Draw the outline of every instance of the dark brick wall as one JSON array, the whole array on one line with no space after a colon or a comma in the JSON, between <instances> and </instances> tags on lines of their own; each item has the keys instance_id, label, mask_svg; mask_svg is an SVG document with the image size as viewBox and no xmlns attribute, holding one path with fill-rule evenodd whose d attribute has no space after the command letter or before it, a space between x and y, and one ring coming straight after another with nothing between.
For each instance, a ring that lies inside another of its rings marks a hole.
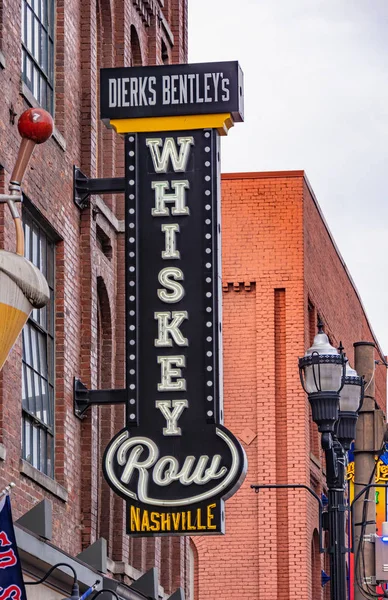
<instances>
[{"instance_id":1,"label":"dark brick wall","mask_svg":"<svg viewBox=\"0 0 388 600\"><path fill-rule=\"evenodd\" d=\"M6 449L6 461L0 461L0 487L13 480L17 485L14 495L14 515L16 519L44 497L52 500L54 513L53 543L74 556L102 535L108 540L109 557L114 560L128 562L138 569L145 570L155 565L161 567L161 583L170 594L179 584L188 590L188 556L189 540L128 540L125 533L124 502L112 493L101 477L102 453L109 439L124 425L123 408L92 409L82 422L73 415L73 377L78 376L90 387L124 387L124 241L121 224L124 213L124 197L106 197L104 211L96 206L98 199L92 197L90 206L81 213L72 200L72 170L75 163L90 177L123 175L124 154L122 140L112 131L108 131L99 120L99 67L139 64L162 64L162 39L171 62L187 62L187 0L157 0L56 0L55 101L55 134L45 145L36 148L24 180L24 192L61 239L56 248L56 277L55 462L55 481L69 493L67 503L21 472L21 340L17 342L0 375L0 441ZM5 59L5 68L0 68L2 99L0 106L0 191L6 191L20 141L16 122L21 113L30 106L21 85L21 9L19 0L0 0L0 49ZM14 250L14 230L8 209L0 204L0 248ZM11 112L16 112L16 120L11 122Z\"/></svg>"}]
</instances>

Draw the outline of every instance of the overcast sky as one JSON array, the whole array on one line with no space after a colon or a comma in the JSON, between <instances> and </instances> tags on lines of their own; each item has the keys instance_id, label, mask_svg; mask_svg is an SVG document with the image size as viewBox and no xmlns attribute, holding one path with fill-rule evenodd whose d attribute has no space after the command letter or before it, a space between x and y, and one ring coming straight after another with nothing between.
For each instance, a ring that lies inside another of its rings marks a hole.
<instances>
[{"instance_id":1,"label":"overcast sky","mask_svg":"<svg viewBox=\"0 0 388 600\"><path fill-rule=\"evenodd\" d=\"M359 292L373 329L384 352L388 353L388 197L387 189L388 167L388 0L189 0L189 62L238 60L244 72L245 82L245 123L236 125L222 144L222 170L226 172L304 169L307 175L332 233Z\"/></svg>"}]
</instances>

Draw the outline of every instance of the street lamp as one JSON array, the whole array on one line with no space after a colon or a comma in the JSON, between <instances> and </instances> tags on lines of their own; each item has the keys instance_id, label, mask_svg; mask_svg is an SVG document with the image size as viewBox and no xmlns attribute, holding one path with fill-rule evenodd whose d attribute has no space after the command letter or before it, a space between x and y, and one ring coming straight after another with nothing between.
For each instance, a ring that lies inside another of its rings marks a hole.
<instances>
[{"instance_id":1,"label":"street lamp","mask_svg":"<svg viewBox=\"0 0 388 600\"><path fill-rule=\"evenodd\" d=\"M318 332L314 339L313 345L307 351L304 357L299 359L299 368L302 385L308 396L312 411L312 417L321 433L333 433L335 423L338 419L339 407L339 394L344 384L346 357L330 344L329 340L323 329L323 324L318 322Z\"/></svg>"},{"instance_id":2,"label":"street lamp","mask_svg":"<svg viewBox=\"0 0 388 600\"><path fill-rule=\"evenodd\" d=\"M331 600L346 600L346 562L345 531L345 475L346 453L355 435L356 424L363 397L363 380L348 364L347 358L340 347L340 352L332 346L323 330L323 324L318 322L318 331L312 346L299 361L299 369L302 386L308 396L312 411L312 417L321 433L321 446L325 453L326 463L326 478L328 490L328 515L327 526L329 534L330 578Z\"/></svg>"},{"instance_id":3,"label":"street lamp","mask_svg":"<svg viewBox=\"0 0 388 600\"><path fill-rule=\"evenodd\" d=\"M344 385L340 393L339 416L336 428L336 435L345 451L349 450L352 442L355 438L356 432L356 426L358 418L358 414L362 406L364 394L364 379L358 375L356 371L350 367L348 361L346 365Z\"/></svg>"}]
</instances>

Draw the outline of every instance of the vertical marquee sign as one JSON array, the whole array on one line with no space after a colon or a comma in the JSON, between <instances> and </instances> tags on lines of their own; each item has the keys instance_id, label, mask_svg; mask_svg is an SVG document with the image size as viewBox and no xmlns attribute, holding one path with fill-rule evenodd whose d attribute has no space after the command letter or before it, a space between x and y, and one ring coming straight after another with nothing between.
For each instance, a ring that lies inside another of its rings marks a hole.
<instances>
[{"instance_id":1,"label":"vertical marquee sign","mask_svg":"<svg viewBox=\"0 0 388 600\"><path fill-rule=\"evenodd\" d=\"M104 473L109 485L127 501L127 533L131 535L204 535L224 532L224 500L232 495L242 483L246 468L245 454L238 440L223 425L222 378L221 280L219 135L218 128L212 127L214 114L220 121L241 119L242 75L236 62L215 64L102 70L102 116L118 129L125 127L126 234L126 427L115 436L106 449L103 462ZM178 119L174 115L198 115L207 97L207 112L200 121ZM145 104L152 101L152 114L159 117L149 118ZM181 128L187 121L193 128ZM136 132L128 133L132 125Z\"/></svg>"}]
</instances>

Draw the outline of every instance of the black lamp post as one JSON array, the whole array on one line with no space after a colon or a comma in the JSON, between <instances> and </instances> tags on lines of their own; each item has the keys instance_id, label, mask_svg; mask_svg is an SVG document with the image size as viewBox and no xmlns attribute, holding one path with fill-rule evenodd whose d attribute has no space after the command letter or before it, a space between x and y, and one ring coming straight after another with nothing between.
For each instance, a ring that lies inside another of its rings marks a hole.
<instances>
[{"instance_id":1,"label":"black lamp post","mask_svg":"<svg viewBox=\"0 0 388 600\"><path fill-rule=\"evenodd\" d=\"M324 332L322 323L318 323L318 332L314 339L313 345L299 361L299 368L302 386L307 394L312 410L312 417L321 433L321 443L326 459L326 476L328 491L328 515L327 526L329 534L330 578L331 600L346 600L346 559L345 532L345 476L346 454L355 435L357 419L363 396L363 381L349 365L341 347L339 352L331 345L327 336Z\"/></svg>"}]
</instances>

